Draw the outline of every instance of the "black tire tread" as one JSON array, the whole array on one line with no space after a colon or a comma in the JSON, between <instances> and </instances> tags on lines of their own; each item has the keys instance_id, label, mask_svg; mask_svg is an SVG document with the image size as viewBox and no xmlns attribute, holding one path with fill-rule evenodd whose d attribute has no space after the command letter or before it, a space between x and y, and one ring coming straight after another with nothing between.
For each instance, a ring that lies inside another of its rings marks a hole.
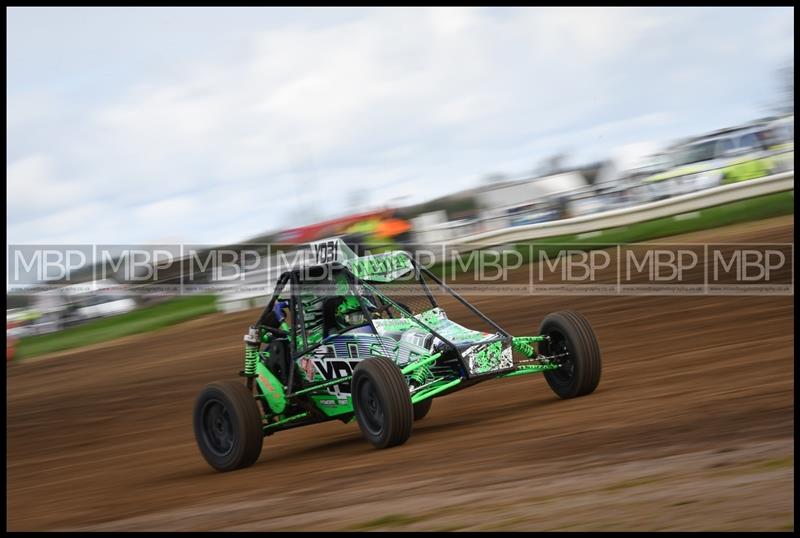
<instances>
[{"instance_id":1,"label":"black tire tread","mask_svg":"<svg viewBox=\"0 0 800 538\"><path fill-rule=\"evenodd\" d=\"M372 357L362 361L356 369L366 373L362 375L370 375L376 383L385 388L390 409L384 409L384 414L393 417L389 422L389 431L380 439L373 439L362 429L365 435L376 448L387 448L403 444L408 438L411 432L414 417L413 410L406 380L394 362L384 357ZM353 404L357 406L356 397L354 393Z\"/></svg>"},{"instance_id":2,"label":"black tire tread","mask_svg":"<svg viewBox=\"0 0 800 538\"><path fill-rule=\"evenodd\" d=\"M587 350L590 356L597 358L588 362L589 368L587 371L587 383L584 390L580 391L578 396L586 395L592 392L599 383L601 375L602 364L599 346L595 335L588 320L582 315L576 312L570 311L564 311L565 317L571 318L578 331L582 333L582 339L588 349Z\"/></svg>"},{"instance_id":3,"label":"black tire tread","mask_svg":"<svg viewBox=\"0 0 800 538\"><path fill-rule=\"evenodd\" d=\"M198 397L195 406L195 434L200 444L197 419L201 404L206 394L215 392L220 393L231 405L236 418L236 425L239 436L237 449L232 457L227 461L214 461L214 457L209 458L201 448L201 452L210 465L221 472L225 472L252 466L258 459L262 450L263 440L263 435L261 415L253 395L242 382L230 381L218 381L207 385Z\"/></svg>"},{"instance_id":4,"label":"black tire tread","mask_svg":"<svg viewBox=\"0 0 800 538\"><path fill-rule=\"evenodd\" d=\"M388 358L380 357L370 359L376 361L376 365L382 369L387 380L394 379L389 384L392 391L392 401L402 413L401 418L396 424L389 443L386 447L396 446L405 442L410 434L413 422L413 406L411 403L406 380L395 363ZM408 405L404 405L407 401Z\"/></svg>"},{"instance_id":5,"label":"black tire tread","mask_svg":"<svg viewBox=\"0 0 800 538\"><path fill-rule=\"evenodd\" d=\"M588 395L594 391L598 385L602 374L602 362L600 350L595 334L588 320L582 315L573 311L559 311L547 315L540 326L540 335L544 330L544 326L549 323L555 323L562 326L562 329L571 330L576 338L571 338L571 344L581 363L577 370L576 378L567 389L559 385L550 372L545 372L545 378L553 391L560 397L566 399Z\"/></svg>"},{"instance_id":6,"label":"black tire tread","mask_svg":"<svg viewBox=\"0 0 800 538\"><path fill-rule=\"evenodd\" d=\"M572 324L579 336L579 340L581 351L586 358L599 358L599 350L592 332L587 320L578 313L570 311L565 311L561 314ZM586 367L578 384L579 387L574 397L582 396L592 392L596 387L599 377L599 360L590 360L585 361Z\"/></svg>"}]
</instances>

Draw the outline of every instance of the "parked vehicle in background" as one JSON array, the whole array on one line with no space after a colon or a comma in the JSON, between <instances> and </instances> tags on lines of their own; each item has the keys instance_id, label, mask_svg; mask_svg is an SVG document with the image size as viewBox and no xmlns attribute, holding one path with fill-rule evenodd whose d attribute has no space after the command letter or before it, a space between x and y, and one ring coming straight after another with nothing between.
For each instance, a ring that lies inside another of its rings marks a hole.
<instances>
[{"instance_id":1,"label":"parked vehicle in background","mask_svg":"<svg viewBox=\"0 0 800 538\"><path fill-rule=\"evenodd\" d=\"M552 221L561 218L557 203L551 200L544 200L531 203L524 204L507 209L506 212L510 219L510 226L517 226Z\"/></svg>"},{"instance_id":2,"label":"parked vehicle in background","mask_svg":"<svg viewBox=\"0 0 800 538\"><path fill-rule=\"evenodd\" d=\"M75 319L79 322L86 321L97 318L110 316L129 312L136 308L136 302L131 297L117 297L93 296L84 299L78 304L74 310Z\"/></svg>"},{"instance_id":3,"label":"parked vehicle in background","mask_svg":"<svg viewBox=\"0 0 800 538\"><path fill-rule=\"evenodd\" d=\"M592 214L611 209L607 199L598 195L599 192L597 186L589 186L572 191L566 194L566 217L569 218Z\"/></svg>"},{"instance_id":4,"label":"parked vehicle in background","mask_svg":"<svg viewBox=\"0 0 800 538\"><path fill-rule=\"evenodd\" d=\"M779 154L785 153L786 149L779 149L773 142L776 138L776 129L765 123L761 123L747 127L722 131L694 140L675 150L672 160L674 166L669 170L643 178L642 183L652 185L656 199L684 194L724 184L761 177L777 172L781 169Z\"/></svg>"},{"instance_id":5,"label":"parked vehicle in background","mask_svg":"<svg viewBox=\"0 0 800 538\"><path fill-rule=\"evenodd\" d=\"M794 169L794 117L791 115L768 123L766 143L769 151L773 153L774 164L775 172L782 172Z\"/></svg>"},{"instance_id":6,"label":"parked vehicle in background","mask_svg":"<svg viewBox=\"0 0 800 538\"><path fill-rule=\"evenodd\" d=\"M40 324L47 321L42 313L33 308L14 308L7 310L7 338L13 338L18 339L33 335L38 334L38 328Z\"/></svg>"}]
</instances>

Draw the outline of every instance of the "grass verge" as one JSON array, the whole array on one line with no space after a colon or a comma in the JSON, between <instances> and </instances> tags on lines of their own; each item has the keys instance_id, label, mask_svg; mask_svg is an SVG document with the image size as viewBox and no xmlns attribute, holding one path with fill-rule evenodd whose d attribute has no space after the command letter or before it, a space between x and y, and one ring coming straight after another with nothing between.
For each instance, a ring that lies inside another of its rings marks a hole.
<instances>
[{"instance_id":1,"label":"grass verge","mask_svg":"<svg viewBox=\"0 0 800 538\"><path fill-rule=\"evenodd\" d=\"M794 191L787 191L738 201L694 211L684 214L660 218L620 227L599 230L586 234L572 234L532 240L498 247L502 250L513 250L517 252L522 263L537 262L542 256L553 257L562 249L566 247L582 250L602 249L621 244L629 244L751 221L794 213ZM467 257L467 262L455 266L450 263L436 264L428 269L440 278L444 275L455 275L474 271L475 264L483 260L478 255ZM490 264L497 262L497 249L482 249L481 256L485 253Z\"/></svg>"},{"instance_id":2,"label":"grass verge","mask_svg":"<svg viewBox=\"0 0 800 538\"><path fill-rule=\"evenodd\" d=\"M192 296L173 298L158 304L137 309L131 312L92 321L54 333L21 338L17 345L17 355L14 360L25 359L44 354L93 344L129 335L146 332L210 313L216 310L214 296Z\"/></svg>"}]
</instances>

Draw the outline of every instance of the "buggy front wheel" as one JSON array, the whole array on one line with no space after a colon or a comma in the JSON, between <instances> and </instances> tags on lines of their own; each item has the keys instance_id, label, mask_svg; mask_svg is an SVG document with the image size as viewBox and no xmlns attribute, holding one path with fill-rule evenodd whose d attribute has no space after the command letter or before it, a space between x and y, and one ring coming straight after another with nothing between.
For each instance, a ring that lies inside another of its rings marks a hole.
<instances>
[{"instance_id":1,"label":"buggy front wheel","mask_svg":"<svg viewBox=\"0 0 800 538\"><path fill-rule=\"evenodd\" d=\"M539 334L549 336L549 341L541 342L539 346L539 354L554 357L554 361L561 364L560 368L544 372L546 381L555 394L563 399L567 399L587 395L593 392L599 384L601 373L601 356L598 342L589 322L580 314L570 311L562 311L547 315L540 326Z\"/></svg>"},{"instance_id":2,"label":"buggy front wheel","mask_svg":"<svg viewBox=\"0 0 800 538\"><path fill-rule=\"evenodd\" d=\"M251 466L258 458L262 449L263 437L261 415L253 394L242 383L231 381L224 381L208 384L197 398L194 409L194 432L199 449L205 460L215 469L223 472Z\"/></svg>"},{"instance_id":3,"label":"buggy front wheel","mask_svg":"<svg viewBox=\"0 0 800 538\"><path fill-rule=\"evenodd\" d=\"M403 444L410 436L414 418L414 412L406 379L394 362L384 357L372 357L361 361L355 369L351 382L351 390L354 412L361 431L365 438L377 448L387 448Z\"/></svg>"}]
</instances>

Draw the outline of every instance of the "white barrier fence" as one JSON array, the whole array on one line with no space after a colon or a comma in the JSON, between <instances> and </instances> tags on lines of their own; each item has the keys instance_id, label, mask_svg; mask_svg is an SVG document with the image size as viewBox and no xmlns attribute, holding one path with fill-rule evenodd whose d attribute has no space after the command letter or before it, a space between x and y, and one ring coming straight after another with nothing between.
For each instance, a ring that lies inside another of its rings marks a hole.
<instances>
[{"instance_id":1,"label":"white barrier fence","mask_svg":"<svg viewBox=\"0 0 800 538\"><path fill-rule=\"evenodd\" d=\"M661 218L673 216L728 203L775 193L794 190L794 171L774 175L716 187L667 199L600 213L560 220L519 226L460 237L458 241L459 246L472 245L476 247L491 246L522 241L565 235L577 234L618 227Z\"/></svg>"}]
</instances>

